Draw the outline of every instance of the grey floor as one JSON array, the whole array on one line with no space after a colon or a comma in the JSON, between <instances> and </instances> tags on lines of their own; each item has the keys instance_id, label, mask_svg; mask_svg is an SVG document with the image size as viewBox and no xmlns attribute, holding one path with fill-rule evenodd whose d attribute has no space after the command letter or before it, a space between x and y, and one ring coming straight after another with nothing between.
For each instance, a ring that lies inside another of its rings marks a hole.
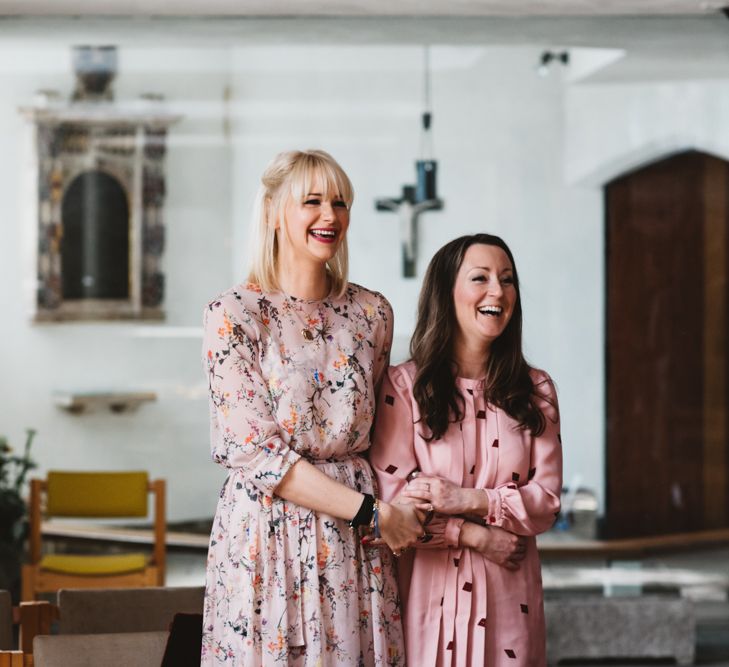
<instances>
[{"instance_id":1,"label":"grey floor","mask_svg":"<svg viewBox=\"0 0 729 667\"><path fill-rule=\"evenodd\" d=\"M569 590L580 590L616 595L638 594L643 590L672 590L694 600L697 618L696 664L717 667L729 667L729 547L689 551L648 557L638 561L621 560L608 563L591 560L543 560L543 577L546 594L557 594ZM172 551L168 556L168 571L167 586L200 585L204 582L206 554L202 551ZM610 662L615 667L630 667L656 663L636 662ZM575 667L608 663L571 663Z\"/></svg>"}]
</instances>

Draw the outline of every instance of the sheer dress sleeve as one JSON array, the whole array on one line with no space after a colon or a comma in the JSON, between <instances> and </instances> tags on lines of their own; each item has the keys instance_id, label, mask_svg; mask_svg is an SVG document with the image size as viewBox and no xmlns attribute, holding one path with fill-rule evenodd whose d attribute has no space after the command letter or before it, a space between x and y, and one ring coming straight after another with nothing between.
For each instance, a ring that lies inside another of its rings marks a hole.
<instances>
[{"instance_id":1,"label":"sheer dress sleeve","mask_svg":"<svg viewBox=\"0 0 729 667\"><path fill-rule=\"evenodd\" d=\"M208 305L204 314L203 361L208 378L211 419L211 447L213 460L222 466L241 470L245 478L265 494L271 495L288 471L299 460L300 455L290 448L282 438L279 427L272 414L273 407L265 380L262 375L258 357L260 337L254 320L241 305L226 296Z\"/></svg>"}]
</instances>

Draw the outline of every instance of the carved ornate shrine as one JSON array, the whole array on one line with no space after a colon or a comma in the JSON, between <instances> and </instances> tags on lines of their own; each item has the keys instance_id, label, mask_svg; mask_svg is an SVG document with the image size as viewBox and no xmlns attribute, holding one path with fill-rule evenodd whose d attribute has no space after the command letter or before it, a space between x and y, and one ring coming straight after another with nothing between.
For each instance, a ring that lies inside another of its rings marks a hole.
<instances>
[{"instance_id":1,"label":"carved ornate shrine","mask_svg":"<svg viewBox=\"0 0 729 667\"><path fill-rule=\"evenodd\" d=\"M163 211L166 190L164 164L168 128L181 117L165 112L159 100L141 100L123 105L112 102L108 86L113 76L93 63L80 67L79 48L75 53L79 85L70 104L45 104L20 110L34 124L37 153L37 289L35 320L156 319L162 318L165 282L161 263L165 242ZM109 56L111 47L81 47L85 54Z\"/></svg>"}]
</instances>

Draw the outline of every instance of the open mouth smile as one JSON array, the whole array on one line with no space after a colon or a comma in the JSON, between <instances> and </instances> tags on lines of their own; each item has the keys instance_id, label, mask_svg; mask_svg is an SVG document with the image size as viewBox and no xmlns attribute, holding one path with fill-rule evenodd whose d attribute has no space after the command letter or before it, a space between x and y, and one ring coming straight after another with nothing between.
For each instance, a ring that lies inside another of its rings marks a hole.
<instances>
[{"instance_id":1,"label":"open mouth smile","mask_svg":"<svg viewBox=\"0 0 729 667\"><path fill-rule=\"evenodd\" d=\"M338 234L337 230L331 229L313 229L308 233L318 241L324 243L332 243L336 241Z\"/></svg>"},{"instance_id":2,"label":"open mouth smile","mask_svg":"<svg viewBox=\"0 0 729 667\"><path fill-rule=\"evenodd\" d=\"M503 308L501 306L489 305L485 305L487 306L482 306L477 309L480 314L493 317L497 317L501 316L503 312Z\"/></svg>"}]
</instances>

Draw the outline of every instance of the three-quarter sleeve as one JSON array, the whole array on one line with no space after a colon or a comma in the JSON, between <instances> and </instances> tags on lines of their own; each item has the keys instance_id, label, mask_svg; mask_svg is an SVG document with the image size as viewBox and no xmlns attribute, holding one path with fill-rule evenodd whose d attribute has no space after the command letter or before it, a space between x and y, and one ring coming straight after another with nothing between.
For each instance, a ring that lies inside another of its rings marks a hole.
<instances>
[{"instance_id":1,"label":"three-quarter sleeve","mask_svg":"<svg viewBox=\"0 0 729 667\"><path fill-rule=\"evenodd\" d=\"M485 518L488 524L498 526L520 535L534 535L544 532L551 527L560 508L560 499L562 484L562 453L558 402L553 382L547 374L540 372L534 379L536 402L545 417L545 430L539 435L532 438L528 481L520 486L512 482L487 491L489 502L489 513Z\"/></svg>"},{"instance_id":2,"label":"three-quarter sleeve","mask_svg":"<svg viewBox=\"0 0 729 667\"><path fill-rule=\"evenodd\" d=\"M260 369L257 352L258 336L253 322L235 314L242 306L229 303L224 298L210 304L204 311L203 361L208 379L211 416L211 447L213 460L223 466L242 470L245 477L265 494L271 495L288 471L299 460L300 455L290 448L281 437L278 426L273 417L269 393Z\"/></svg>"}]
</instances>

